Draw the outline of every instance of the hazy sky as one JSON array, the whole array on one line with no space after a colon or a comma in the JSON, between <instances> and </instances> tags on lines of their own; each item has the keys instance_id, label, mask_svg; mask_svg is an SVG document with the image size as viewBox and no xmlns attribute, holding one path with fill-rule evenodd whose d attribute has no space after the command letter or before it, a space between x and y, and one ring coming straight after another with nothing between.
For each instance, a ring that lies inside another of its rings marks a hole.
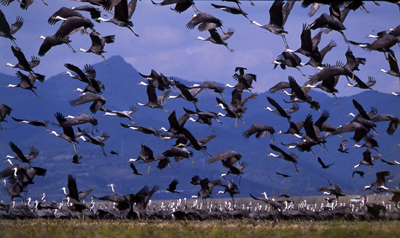
<instances>
[{"instance_id":1,"label":"hazy sky","mask_svg":"<svg viewBox=\"0 0 400 238\"><path fill-rule=\"evenodd\" d=\"M280 81L287 81L287 76L291 75L302 84L307 78L302 76L296 69L290 68L283 70L279 68L273 69L272 61L285 49L281 37L273 34L253 24L241 15L233 15L218 9L212 9L211 3L234 6L235 4L219 1L196 1L197 8L222 20L224 31L234 27L235 33L227 42L234 52L228 51L224 46L196 40L197 36L208 37L208 32L200 32L196 29L188 30L186 26L194 12L191 8L181 14L172 11L169 6L155 6L149 1L140 1L132 18L134 25L133 29L140 37L136 37L126 28L122 28L110 23L95 23L95 28L103 36L116 34L115 44L106 45L104 57L108 58L114 55L120 55L140 72L147 74L152 69L167 76L175 76L194 81L208 80L217 82L234 84L232 77L236 66L248 67L248 72L258 75L257 82L254 86L256 92L263 92ZM7 7L0 6L10 24L14 23L17 16L21 16L26 20L21 30L14 35L17 39L17 43L29 60L32 55L37 55L42 40L36 39L39 35L52 36L61 24L49 25L46 20L62 6L69 7L85 5L86 3L75 2L64 0L47 0L49 6L45 6L41 1L37 0L26 10L21 10L16 0ZM363 38L369 34L398 26L399 8L393 4L382 2L378 6L367 0L364 4L370 13L359 10L350 13L344 23L347 28L345 32L348 39L360 42L371 42L374 40ZM90 53L79 52L74 55L65 44L53 48L41 59L41 63L34 71L44 74L48 77L67 71L63 64L69 62L82 68L85 63L93 64L102 61L101 57ZM365 51L355 46L350 46L355 56L367 58L366 66L360 66L360 71L355 73L366 82L369 75L378 79L375 89L384 92L400 91L398 78L377 72L382 68L388 70L389 66L382 53ZM309 9L301 9L301 3L297 1L284 27L289 32L286 36L290 48L294 50L300 47L300 36L303 23L309 24L324 12L328 12L328 7L324 6L312 17L307 16ZM338 61L346 62L345 53L348 47L339 33L332 32L323 35L319 48L323 48L333 38L338 46L326 55L324 62L334 64ZM249 18L265 25L269 20L269 11L272 1L255 1L255 7L244 1L241 5L243 10L248 13ZM11 43L7 38L0 38L0 64L13 63L17 62L10 49ZM81 48L88 49L92 43L89 36L76 33L71 38L73 47L77 51ZM340 96L355 94L361 92L361 89L344 87L347 82L343 76L337 87ZM15 74L16 70L9 67L2 67L0 72L11 75ZM318 72L308 66L301 69L308 76ZM399 52L398 46L393 46L395 53ZM300 55L304 63L309 60ZM81 12L85 16L89 17L89 13ZM318 29L311 34L317 34Z\"/></svg>"}]
</instances>

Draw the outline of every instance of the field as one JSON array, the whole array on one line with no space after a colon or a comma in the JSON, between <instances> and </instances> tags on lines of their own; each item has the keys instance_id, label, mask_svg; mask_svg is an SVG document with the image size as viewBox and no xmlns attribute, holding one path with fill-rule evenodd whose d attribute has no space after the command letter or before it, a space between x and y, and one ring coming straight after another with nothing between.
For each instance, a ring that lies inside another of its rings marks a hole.
<instances>
[{"instance_id":1,"label":"field","mask_svg":"<svg viewBox=\"0 0 400 238\"><path fill-rule=\"evenodd\" d=\"M236 221L229 220L225 221L211 221L201 222L193 221L189 222L171 221L123 221L49 220L35 219L37 220L0 220L0 237L5 238L18 238L25 237L34 238L38 237L43 238L83 237L87 238L94 237L105 237L109 238L118 237L185 237L253 237L325 237L400 237L400 221L358 222L347 222L343 221L325 222L280 222L276 223L261 221L260 222L248 220Z\"/></svg>"}]
</instances>

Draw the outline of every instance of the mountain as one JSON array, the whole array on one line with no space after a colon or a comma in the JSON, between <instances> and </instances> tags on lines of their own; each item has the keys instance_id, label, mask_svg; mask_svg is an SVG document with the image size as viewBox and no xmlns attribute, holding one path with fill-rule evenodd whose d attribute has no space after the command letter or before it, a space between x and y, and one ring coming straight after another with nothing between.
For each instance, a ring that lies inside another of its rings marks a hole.
<instances>
[{"instance_id":1,"label":"mountain","mask_svg":"<svg viewBox=\"0 0 400 238\"><path fill-rule=\"evenodd\" d=\"M161 191L154 195L153 199L167 199L189 197L196 194L199 189L188 182L195 175L212 180L218 179L221 174L228 172L218 163L208 164L206 155L193 149L195 165L185 158L181 163L171 162L171 169L160 170L151 165L150 175L146 173L148 165L135 162L136 167L143 176L134 176L127 161L139 155L142 143L151 148L156 156L169 148L175 142L162 140L153 136L122 128L120 123L130 124L129 120L105 115L100 111L93 115L89 110L90 103L73 107L68 102L79 97L79 93L72 91L78 87L84 88L84 84L61 73L42 82L36 83L38 98L29 91L17 88L5 88L9 84L18 82L16 77L0 74L0 103L8 105L13 109L11 115L16 118L56 121L54 114L59 111L64 115L76 115L84 113L94 116L99 122L97 136L105 132L111 136L105 143L106 158L98 146L80 141L76 148L83 157L82 164L76 165L71 163L74 152L71 144L50 134L42 128L15 122L9 117L1 124L3 128L0 139L0 156L13 155L8 142L13 141L24 153L28 153L30 146L36 147L41 153L33 162L33 166L47 168L47 175L43 178L38 176L34 180L35 184L29 186L29 194L34 200L39 199L38 194L45 192L48 200L62 200L63 194L59 188L67 185L67 175L71 174L76 177L79 191L94 188L93 195L100 196L112 193L106 185L110 183L116 184L116 192L120 194L135 193L145 185L152 186L157 183L163 191L174 178L180 180L177 189L181 194L171 194ZM328 180L340 185L346 194L356 194L361 192L362 188L375 180L375 173L387 169L396 177L393 186L399 181L399 170L376 160L370 176L351 178L353 166L359 163L366 148L351 148L354 144L351 132L343 135L349 142L347 146L350 150L350 154L342 154L336 150L343 139L336 136L327 137L327 150L324 154L318 146L312 147L316 157L307 152L301 153L295 149L287 150L298 155L299 174L292 164L279 158L265 156L273 151L269 148L270 136L258 140L253 136L248 139L243 138L242 134L254 123L263 123L274 127L276 132L280 130L286 131L290 124L285 119L262 108L269 106L266 96L272 97L286 109L292 105L282 102L289 97L280 93L271 94L267 92L259 94L256 99L251 100L247 103L248 109L243 117L244 125L239 122L239 129L234 128L234 119L219 117L223 124L213 121L213 128L217 137L207 144L207 151L212 155L228 150L233 150L242 154L242 160L248 164L241 179L239 197L248 197L249 193L267 191L270 195L285 193L294 196L320 195L315 188L327 186ZM97 71L97 79L105 84L104 96L107 100L105 108L115 110L125 110L139 102L147 102L146 87L137 85L142 79L137 70L120 56L113 56L107 60L110 68L102 63L92 65ZM339 97L340 105L335 106L332 97L317 90L311 90L311 96L321 103L321 110L329 110L330 116L327 122L336 127L345 124L353 118L347 116L350 112L357 114L352 102L354 98L368 111L370 107L378 107L378 113L392 114L399 117L399 97L369 91L365 91L350 97ZM169 127L167 114L161 110L137 106L138 112L133 115L133 119L138 125L156 128ZM386 160L397 159L398 148L393 147L399 143L399 131L390 136L385 131L389 122L379 122L377 128L380 137L375 137L379 143L379 151ZM216 106L216 98L220 96L206 89L198 95L198 107L204 111L225 112ZM166 109L171 112L175 110L178 118L184 114L183 107L194 110L193 104L182 99L168 99ZM198 139L214 134L206 125L188 121L185 126ZM310 109L308 104L302 104L299 111L291 115L293 122L304 120L310 113L315 121L321 116L317 111ZM285 148L281 143L299 142L297 138L287 135L275 133L274 138L278 147ZM326 171L318 164L317 157L321 157L326 164L335 163ZM230 94L231 90L227 88L223 96L226 102L230 102ZM9 196L1 189L0 200L9 201ZM277 175L276 171L294 176L286 179ZM182 84L189 85L202 82L192 82L177 78ZM62 129L55 125L50 125L49 129L61 133ZM357 169L368 173L368 168L362 166ZM119 156L108 154L112 150L118 152ZM5 169L9 164L2 163L0 170ZM372 151L374 157L378 152ZM230 195L219 195L226 198ZM76 65L82 69L84 65ZM244 96L250 95L245 91ZM151 72L140 72L146 74Z\"/></svg>"}]
</instances>

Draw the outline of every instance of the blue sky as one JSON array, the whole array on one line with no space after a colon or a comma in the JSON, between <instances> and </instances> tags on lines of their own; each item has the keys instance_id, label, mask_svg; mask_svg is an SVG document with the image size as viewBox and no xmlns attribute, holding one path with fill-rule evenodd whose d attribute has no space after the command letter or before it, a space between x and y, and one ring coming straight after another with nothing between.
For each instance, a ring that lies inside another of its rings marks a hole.
<instances>
[{"instance_id":1,"label":"blue sky","mask_svg":"<svg viewBox=\"0 0 400 238\"><path fill-rule=\"evenodd\" d=\"M209 36L208 32L200 32L196 29L190 30L185 27L194 13L191 8L181 14L172 11L169 6L162 7L153 5L150 1L140 1L132 18L134 25L133 29L140 37L135 37L128 29L119 27L111 23L95 23L95 28L103 36L116 34L115 44L106 45L104 57L108 58L114 55L120 55L140 72L147 74L153 69L167 76L174 76L193 81L209 81L234 84L232 77L236 66L248 67L248 72L258 76L253 92L263 92L278 82L287 80L287 76L291 75L301 84L308 79L302 76L296 69L290 68L283 70L279 68L273 69L272 61L285 49L281 37L248 22L243 16L233 15L211 7L211 3L236 6L228 2L216 1L196 1L197 8L222 20L224 31L234 27L236 33L226 42L235 50L233 54L223 46L196 40L199 35L205 38ZM17 2L11 3L8 7L0 6L10 24L14 23L16 16L21 16L26 20L21 30L15 34L18 45L29 60L32 55L36 55L43 40L35 39L40 35L53 35L61 24L49 25L46 20L62 6L69 7L85 5L86 3L58 0L48 1L49 6L45 6L41 1L36 0L27 11L20 9ZM379 31L396 27L400 9L394 4L383 2L378 6L366 0L366 7L370 12L369 14L359 10L350 13L344 24L347 28L345 32L348 39L360 42L371 42L374 40L363 38L369 34L374 34ZM34 71L44 74L48 77L67 71L63 65L67 62L82 67L87 63L92 64L103 61L98 55L81 52L73 54L65 44L50 50L41 60L41 64ZM386 93L399 90L399 79L379 72L381 68L388 70L389 66L382 53L365 51L355 46L350 46L355 56L367 58L366 66L360 66L360 71L355 73L366 82L369 76L376 77L377 85L373 88ZM307 16L309 9L300 8L301 3L297 1L284 27L289 32L286 36L290 48L294 50L300 46L300 36L303 22L309 24L323 12L328 12L328 7L324 6L312 17ZM321 37L320 49L327 45L331 39L335 40L338 46L328 53L323 62L333 64L337 61L345 62L345 53L348 47L338 32L332 32ZM269 20L269 11L272 1L256 1L253 7L249 2L243 1L242 8L247 13L249 18L263 24L267 24ZM10 49L11 43L7 38L0 38L0 46L2 50L0 57L0 65L4 65L8 62L17 63ZM91 44L89 36L76 33L71 38L73 47L77 51L81 48L88 49ZM343 76L337 87L339 91L338 96L346 96L359 93L361 89L344 87L347 82ZM1 73L14 75L16 70L9 67L1 67ZM302 71L308 76L318 72L309 67L303 67ZM395 53L399 52L398 46L393 46ZM300 55L305 64L309 60ZM85 16L89 17L89 13L81 12Z\"/></svg>"}]
</instances>

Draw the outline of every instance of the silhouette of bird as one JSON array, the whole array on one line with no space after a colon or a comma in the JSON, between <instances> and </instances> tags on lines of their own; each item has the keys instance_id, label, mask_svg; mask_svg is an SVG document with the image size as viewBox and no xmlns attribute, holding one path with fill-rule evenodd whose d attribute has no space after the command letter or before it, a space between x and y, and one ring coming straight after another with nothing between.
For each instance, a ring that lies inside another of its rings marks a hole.
<instances>
[{"instance_id":1,"label":"silhouette of bird","mask_svg":"<svg viewBox=\"0 0 400 238\"><path fill-rule=\"evenodd\" d=\"M81 162L78 162L83 159L83 156L79 156L78 154L75 154L72 159L72 163L77 164L81 164Z\"/></svg>"},{"instance_id":2,"label":"silhouette of bird","mask_svg":"<svg viewBox=\"0 0 400 238\"><path fill-rule=\"evenodd\" d=\"M332 165L335 163L328 164L330 165L325 165L320 157L318 157L318 161L322 167L323 169L327 169Z\"/></svg>"},{"instance_id":3,"label":"silhouette of bird","mask_svg":"<svg viewBox=\"0 0 400 238\"><path fill-rule=\"evenodd\" d=\"M177 181L179 180L174 179L169 185L169 187L165 190L170 192L173 193L178 193L180 192L176 191L176 187L179 182Z\"/></svg>"},{"instance_id":4,"label":"silhouette of bird","mask_svg":"<svg viewBox=\"0 0 400 238\"><path fill-rule=\"evenodd\" d=\"M362 171L353 171L352 175L353 179L355 174L359 174L361 178L362 177L363 177L365 173Z\"/></svg>"},{"instance_id":5,"label":"silhouette of bird","mask_svg":"<svg viewBox=\"0 0 400 238\"><path fill-rule=\"evenodd\" d=\"M292 153L288 154L278 147L272 144L269 144L270 148L275 151L281 153L278 155L271 153L266 156L270 156L277 157L284 159L285 160L293 163L295 167L297 172L299 172L299 170L296 164L299 162L297 160L298 156Z\"/></svg>"},{"instance_id":6,"label":"silhouette of bird","mask_svg":"<svg viewBox=\"0 0 400 238\"><path fill-rule=\"evenodd\" d=\"M346 147L348 140L343 140L340 145L338 149L337 150L343 153L349 153L347 150L349 149L347 148Z\"/></svg>"},{"instance_id":7,"label":"silhouette of bird","mask_svg":"<svg viewBox=\"0 0 400 238\"><path fill-rule=\"evenodd\" d=\"M91 47L87 50L80 48L79 52L80 51L88 53L90 53L90 52L98 55L101 56L106 65L109 65L106 60L102 53L107 53L103 49L106 43L107 44L114 43L115 39L115 35L111 35L105 36L100 38L98 35L100 34L96 32L92 32L91 31L90 36L92 43Z\"/></svg>"},{"instance_id":8,"label":"silhouette of bird","mask_svg":"<svg viewBox=\"0 0 400 238\"><path fill-rule=\"evenodd\" d=\"M278 172L276 172L276 174L282 176L286 178L291 177L292 177L292 176Z\"/></svg>"}]
</instances>

